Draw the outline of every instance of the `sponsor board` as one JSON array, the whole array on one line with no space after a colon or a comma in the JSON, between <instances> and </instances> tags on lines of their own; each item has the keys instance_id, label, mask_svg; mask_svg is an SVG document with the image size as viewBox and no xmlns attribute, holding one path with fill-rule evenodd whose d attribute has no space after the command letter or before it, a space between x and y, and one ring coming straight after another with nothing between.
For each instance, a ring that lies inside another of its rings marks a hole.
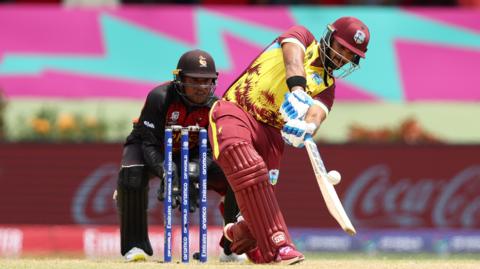
<instances>
[{"instance_id":1,"label":"sponsor board","mask_svg":"<svg viewBox=\"0 0 480 269\"><path fill-rule=\"evenodd\" d=\"M480 231L476 230L439 230L435 229L421 230L385 230L381 229L375 230L358 231L358 234L354 237L349 236L341 231L330 229L291 229L291 235L299 249L303 251L314 252L318 251L337 252L349 252L353 251L357 252L374 253L378 252L391 253L417 253L426 252L442 254L449 253L480 253Z\"/></svg>"},{"instance_id":2,"label":"sponsor board","mask_svg":"<svg viewBox=\"0 0 480 269\"><path fill-rule=\"evenodd\" d=\"M291 228L290 233L292 238L298 249L304 252L360 252L369 254L382 253L422 253L427 252L442 255L453 253L480 253L480 230L438 230L434 229L412 230L360 230L355 238L335 229L311 229ZM120 237L118 227L114 226L92 226L84 227L76 225L52 226L41 225L43 226L18 226L0 227L0 257L17 257L23 255L56 255L60 253L91 258L120 258ZM163 260L163 245L164 235L162 226L153 226L148 230L154 253L152 259ZM208 231L207 244L208 257L218 257L221 250L218 244L222 234L222 226L211 226ZM173 230L172 250L174 259L179 261L181 252L181 227L175 226ZM190 252L198 252L199 246L198 228L192 228L190 234Z\"/></svg>"},{"instance_id":3,"label":"sponsor board","mask_svg":"<svg viewBox=\"0 0 480 269\"><path fill-rule=\"evenodd\" d=\"M342 182L335 187L348 215L357 229L420 229L424 228L459 229L480 229L480 146L457 146L435 145L430 146L380 145L320 145L319 148L323 156L326 168L338 170L342 175ZM122 145L116 144L0 144L0 167L2 182L0 193L0 224L110 225L117 224L116 206L112 196L116 186ZM339 228L327 211L305 151L288 147L285 151L275 191L284 216L291 227ZM163 206L155 198L160 180L154 179L150 181L149 203L149 224L163 225ZM222 225L221 212L217 210L220 196L210 190L208 197L208 225ZM173 225L179 225L181 219L179 212L174 210ZM191 218L192 225L198 225L198 218Z\"/></svg>"}]
</instances>

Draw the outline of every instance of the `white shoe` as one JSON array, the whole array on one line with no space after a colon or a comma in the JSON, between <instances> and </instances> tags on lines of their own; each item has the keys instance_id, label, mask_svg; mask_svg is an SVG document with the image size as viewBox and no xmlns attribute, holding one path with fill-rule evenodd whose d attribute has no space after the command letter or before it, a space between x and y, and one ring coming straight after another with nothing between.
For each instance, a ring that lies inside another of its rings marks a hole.
<instances>
[{"instance_id":1,"label":"white shoe","mask_svg":"<svg viewBox=\"0 0 480 269\"><path fill-rule=\"evenodd\" d=\"M147 254L141 249L136 247L133 247L131 250L126 253L124 257L127 262L133 262L142 261L146 261Z\"/></svg>"},{"instance_id":2,"label":"white shoe","mask_svg":"<svg viewBox=\"0 0 480 269\"><path fill-rule=\"evenodd\" d=\"M219 261L222 263L228 263L233 262L244 263L248 261L248 259L246 255L244 254L238 255L234 253L232 253L229 255L225 254L222 250L221 253L219 257Z\"/></svg>"}]
</instances>

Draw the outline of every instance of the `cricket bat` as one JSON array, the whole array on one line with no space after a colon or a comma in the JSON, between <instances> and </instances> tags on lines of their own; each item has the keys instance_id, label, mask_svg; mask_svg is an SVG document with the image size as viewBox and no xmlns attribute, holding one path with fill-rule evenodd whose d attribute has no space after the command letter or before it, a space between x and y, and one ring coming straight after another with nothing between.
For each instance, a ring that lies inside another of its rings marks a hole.
<instances>
[{"instance_id":1,"label":"cricket bat","mask_svg":"<svg viewBox=\"0 0 480 269\"><path fill-rule=\"evenodd\" d=\"M345 232L352 236L356 234L356 231L350 220L347 215L336 192L334 187L327 179L327 172L322 160L318 149L316 144L313 140L311 135L307 134L305 137L304 143L310 160L316 177L317 182L327 207L330 213L336 220L340 225Z\"/></svg>"}]
</instances>

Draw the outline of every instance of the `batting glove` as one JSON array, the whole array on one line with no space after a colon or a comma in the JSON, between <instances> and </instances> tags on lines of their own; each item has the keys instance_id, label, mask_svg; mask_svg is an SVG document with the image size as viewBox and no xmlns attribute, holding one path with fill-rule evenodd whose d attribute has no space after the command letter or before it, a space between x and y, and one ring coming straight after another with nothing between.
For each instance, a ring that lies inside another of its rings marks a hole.
<instances>
[{"instance_id":1,"label":"batting glove","mask_svg":"<svg viewBox=\"0 0 480 269\"><path fill-rule=\"evenodd\" d=\"M306 113L309 108L314 102L311 96L309 96L304 90L297 89L292 92L285 95L285 99L280 108L280 112L286 122L293 119L303 119Z\"/></svg>"},{"instance_id":2,"label":"batting glove","mask_svg":"<svg viewBox=\"0 0 480 269\"><path fill-rule=\"evenodd\" d=\"M289 145L299 148L304 147L304 138L306 134L313 134L317 127L314 123L308 123L302 120L292 119L287 122L284 126L281 132L283 140Z\"/></svg>"}]
</instances>

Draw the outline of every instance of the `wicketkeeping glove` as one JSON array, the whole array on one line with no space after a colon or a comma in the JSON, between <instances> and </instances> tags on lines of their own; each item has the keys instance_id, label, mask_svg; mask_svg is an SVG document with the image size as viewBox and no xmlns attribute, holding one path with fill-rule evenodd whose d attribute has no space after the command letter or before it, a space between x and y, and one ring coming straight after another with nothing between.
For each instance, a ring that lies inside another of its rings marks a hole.
<instances>
[{"instance_id":1,"label":"wicketkeeping glove","mask_svg":"<svg viewBox=\"0 0 480 269\"><path fill-rule=\"evenodd\" d=\"M172 163L172 208L177 208L181 203L181 193L180 180L177 167L175 163ZM160 186L157 192L157 199L162 202L165 200L166 192L166 169L165 169L163 174L163 178L161 178L160 185Z\"/></svg>"},{"instance_id":2,"label":"wicketkeeping glove","mask_svg":"<svg viewBox=\"0 0 480 269\"><path fill-rule=\"evenodd\" d=\"M304 146L304 140L305 134L313 134L317 127L314 123L308 123L302 120L292 119L287 122L284 126L281 132L283 140L289 145L300 148Z\"/></svg>"},{"instance_id":3,"label":"wicketkeeping glove","mask_svg":"<svg viewBox=\"0 0 480 269\"><path fill-rule=\"evenodd\" d=\"M199 184L198 182L190 181L189 188L189 211L190 213L194 213L199 206L200 204L199 188Z\"/></svg>"},{"instance_id":4,"label":"wicketkeeping glove","mask_svg":"<svg viewBox=\"0 0 480 269\"><path fill-rule=\"evenodd\" d=\"M304 90L297 89L292 92L285 95L285 99L281 106L280 111L281 115L282 115L285 122L294 119L299 119L303 120L306 113L309 108L314 102L311 96L309 96Z\"/></svg>"},{"instance_id":5,"label":"wicketkeeping glove","mask_svg":"<svg viewBox=\"0 0 480 269\"><path fill-rule=\"evenodd\" d=\"M199 169L198 161L194 162L189 162L189 212L194 213L199 206L200 201L199 192ZM181 210L180 206L182 202L182 198L181 181L180 177L179 172L175 163L172 163L172 208L174 209L178 207L180 211ZM165 200L166 193L165 184L166 176L164 172L164 175L160 183L160 187L157 192L157 199L162 202Z\"/></svg>"},{"instance_id":6,"label":"wicketkeeping glove","mask_svg":"<svg viewBox=\"0 0 480 269\"><path fill-rule=\"evenodd\" d=\"M191 213L195 212L197 208L198 208L200 203L199 196L199 183L200 169L199 162L197 159L193 159L189 164L189 212Z\"/></svg>"}]
</instances>

